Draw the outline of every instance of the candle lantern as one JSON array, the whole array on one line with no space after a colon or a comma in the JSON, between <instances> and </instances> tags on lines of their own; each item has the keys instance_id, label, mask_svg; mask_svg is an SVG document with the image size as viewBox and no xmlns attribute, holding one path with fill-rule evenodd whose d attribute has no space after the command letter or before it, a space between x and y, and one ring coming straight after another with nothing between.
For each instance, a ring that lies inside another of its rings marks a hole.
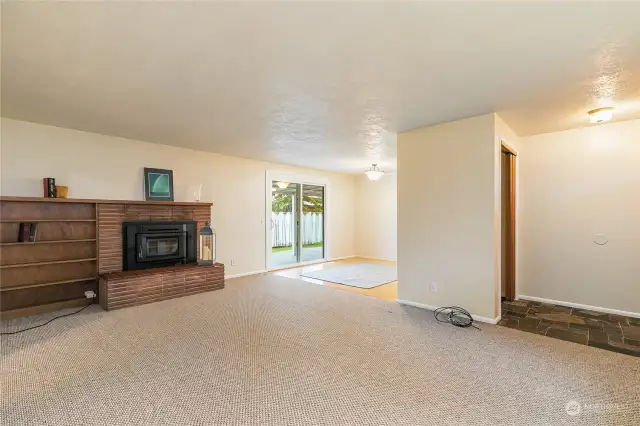
<instances>
[{"instance_id":1,"label":"candle lantern","mask_svg":"<svg viewBox=\"0 0 640 426\"><path fill-rule=\"evenodd\" d=\"M216 258L216 236L215 232L211 227L209 222L206 222L203 228L199 232L199 252L198 265L214 265Z\"/></svg>"}]
</instances>

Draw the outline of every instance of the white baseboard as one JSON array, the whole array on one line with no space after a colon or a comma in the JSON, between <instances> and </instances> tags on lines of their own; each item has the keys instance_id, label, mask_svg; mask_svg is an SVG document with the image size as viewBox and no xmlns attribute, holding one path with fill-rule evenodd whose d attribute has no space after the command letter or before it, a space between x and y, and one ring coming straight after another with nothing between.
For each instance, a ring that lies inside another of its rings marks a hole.
<instances>
[{"instance_id":1,"label":"white baseboard","mask_svg":"<svg viewBox=\"0 0 640 426\"><path fill-rule=\"evenodd\" d=\"M347 256L332 258L325 261L328 262L342 260L349 259L359 257L355 255L349 255L351 256Z\"/></svg>"},{"instance_id":2,"label":"white baseboard","mask_svg":"<svg viewBox=\"0 0 640 426\"><path fill-rule=\"evenodd\" d=\"M352 256L354 257L366 259L373 260L390 261L397 262L397 259L395 258L378 257L363 255L355 255L357 256Z\"/></svg>"},{"instance_id":3,"label":"white baseboard","mask_svg":"<svg viewBox=\"0 0 640 426\"><path fill-rule=\"evenodd\" d=\"M438 306L435 306L424 304L414 302L405 300L398 299L395 301L399 304L405 305L428 310L433 311L439 308ZM501 320L500 316L494 319L489 318L475 315L471 313L473 320L481 322L491 324L496 324Z\"/></svg>"},{"instance_id":4,"label":"white baseboard","mask_svg":"<svg viewBox=\"0 0 640 426\"><path fill-rule=\"evenodd\" d=\"M259 271L255 271L243 273L229 275L225 275L225 280L241 277L253 275L262 274L268 272L265 270L257 270Z\"/></svg>"},{"instance_id":5,"label":"white baseboard","mask_svg":"<svg viewBox=\"0 0 640 426\"><path fill-rule=\"evenodd\" d=\"M578 304L577 303L561 301L525 295L517 295L515 299L520 299L544 303L546 303L564 306L580 309L590 310L599 312L637 318L640 318L640 313L619 310L588 305Z\"/></svg>"}]
</instances>

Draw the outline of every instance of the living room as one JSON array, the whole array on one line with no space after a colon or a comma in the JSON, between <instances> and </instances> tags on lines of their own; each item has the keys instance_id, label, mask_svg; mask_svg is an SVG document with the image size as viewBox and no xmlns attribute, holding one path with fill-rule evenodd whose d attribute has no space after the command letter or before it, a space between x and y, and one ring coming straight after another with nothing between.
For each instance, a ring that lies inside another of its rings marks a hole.
<instances>
[{"instance_id":1,"label":"living room","mask_svg":"<svg viewBox=\"0 0 640 426\"><path fill-rule=\"evenodd\" d=\"M640 417L640 292L638 288L640 244L640 108L639 3L472 2L6 2L2 4L2 117L0 123L0 211L1 419L3 425L322 424L635 425Z\"/></svg>"}]
</instances>

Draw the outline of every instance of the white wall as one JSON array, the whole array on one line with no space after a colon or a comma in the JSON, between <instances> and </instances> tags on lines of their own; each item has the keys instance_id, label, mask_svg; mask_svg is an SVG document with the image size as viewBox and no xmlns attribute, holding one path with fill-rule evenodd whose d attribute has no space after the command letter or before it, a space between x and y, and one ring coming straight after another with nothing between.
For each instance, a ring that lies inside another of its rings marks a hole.
<instances>
[{"instance_id":1,"label":"white wall","mask_svg":"<svg viewBox=\"0 0 640 426\"><path fill-rule=\"evenodd\" d=\"M356 176L356 196L355 219L356 243L356 253L360 256L396 260L397 256L397 175L393 173L387 173L378 181L371 181L364 175Z\"/></svg>"},{"instance_id":2,"label":"white wall","mask_svg":"<svg viewBox=\"0 0 640 426\"><path fill-rule=\"evenodd\" d=\"M518 269L518 294L640 313L640 120L635 120L522 138L518 146L519 186ZM595 234L605 234L609 241L606 245L596 245L593 240Z\"/></svg>"},{"instance_id":3,"label":"white wall","mask_svg":"<svg viewBox=\"0 0 640 426\"><path fill-rule=\"evenodd\" d=\"M55 177L57 183L69 186L69 196L73 198L90 198L136 200L143 200L143 167L165 168L174 170L175 201L193 201L193 190L198 184L203 183L202 201L213 201L212 224L218 235L218 259L226 265L228 275L265 270L265 227L261 220L265 220L265 169L276 170L329 179L328 214L329 219L327 256L331 258L355 255L354 226L355 176L302 169L197 151L6 119L2 119L0 155L1 159L0 188L1 195L42 196L41 179L47 176ZM230 259L236 260L236 266L231 266Z\"/></svg>"},{"instance_id":4,"label":"white wall","mask_svg":"<svg viewBox=\"0 0 640 426\"><path fill-rule=\"evenodd\" d=\"M499 193L499 178L496 160L499 156L499 144L496 135L496 121L494 113L464 120L423 128L398 135L398 299L431 306L460 305L477 316L493 319L497 316L498 308L496 294L499 283L499 222L496 218L496 197ZM437 292L429 292L430 282L437 282Z\"/></svg>"}]
</instances>

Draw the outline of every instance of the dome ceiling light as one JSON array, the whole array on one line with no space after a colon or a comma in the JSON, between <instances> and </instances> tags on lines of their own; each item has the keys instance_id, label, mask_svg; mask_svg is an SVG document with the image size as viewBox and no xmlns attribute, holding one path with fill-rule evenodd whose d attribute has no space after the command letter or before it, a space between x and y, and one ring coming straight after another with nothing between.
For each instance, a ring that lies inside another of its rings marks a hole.
<instances>
[{"instance_id":1,"label":"dome ceiling light","mask_svg":"<svg viewBox=\"0 0 640 426\"><path fill-rule=\"evenodd\" d=\"M599 108L592 110L588 112L590 123L599 123L606 122L612 119L613 115L613 107L602 107L604 108Z\"/></svg>"},{"instance_id":2,"label":"dome ceiling light","mask_svg":"<svg viewBox=\"0 0 640 426\"><path fill-rule=\"evenodd\" d=\"M375 181L379 180L384 174L384 172L380 170L377 166L377 164L372 164L371 168L365 171L365 173L370 180Z\"/></svg>"}]
</instances>

